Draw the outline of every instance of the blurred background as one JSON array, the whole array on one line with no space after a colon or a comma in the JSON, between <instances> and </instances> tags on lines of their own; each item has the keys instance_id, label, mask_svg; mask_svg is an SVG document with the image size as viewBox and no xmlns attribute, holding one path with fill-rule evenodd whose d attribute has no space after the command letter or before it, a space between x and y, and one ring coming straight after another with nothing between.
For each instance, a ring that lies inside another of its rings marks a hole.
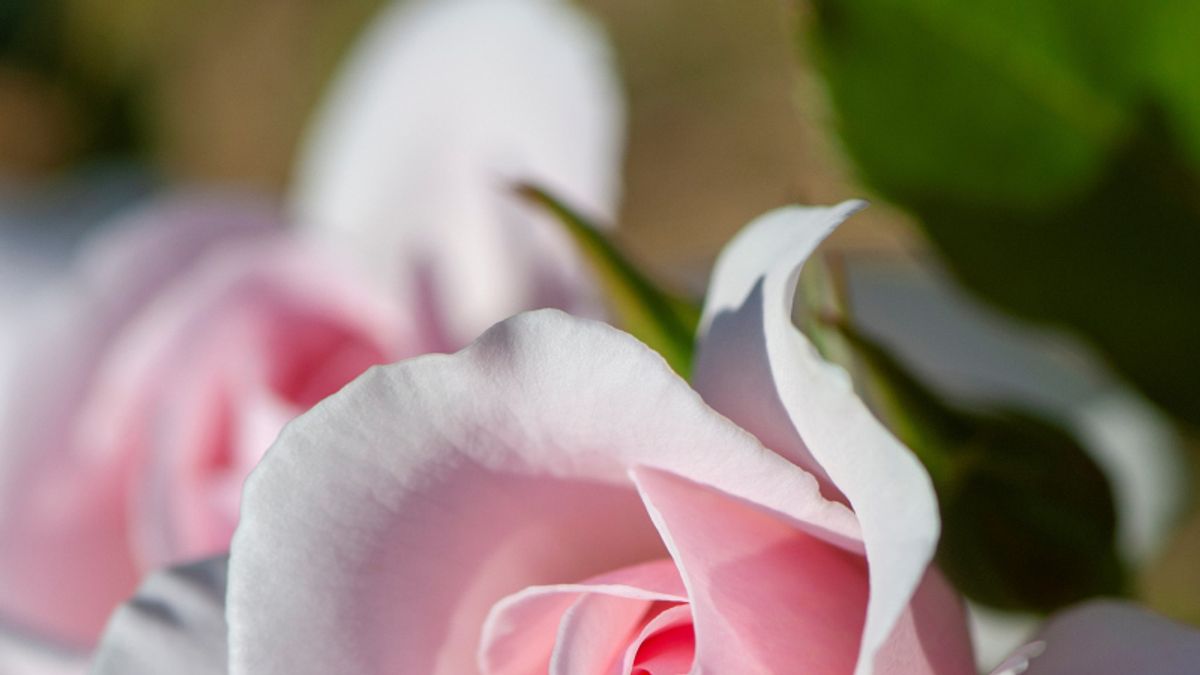
<instances>
[{"instance_id":1,"label":"blurred background","mask_svg":"<svg viewBox=\"0 0 1200 675\"><path fill-rule=\"evenodd\" d=\"M589 0L580 3L597 17L613 39L629 103L629 131L618 243L656 279L697 298L719 248L753 216L784 203L829 203L866 195L874 205L840 230L827 248L848 314L914 379L956 409L1022 408L1068 431L1107 473L1121 512L1140 525L1122 524L1122 557L1132 563L1132 593L1169 615L1200 624L1200 525L1186 468L1195 461L1200 413L1200 105L1200 6L1185 0L1104 3L1032 0L983 2L712 0ZM63 260L92 223L164 185L219 183L282 196L310 114L346 51L380 5L379 0L0 0L0 225L4 230L0 297L20 295L30 278L15 271L35 260ZM964 566L958 581L974 599L1008 610L1050 610L989 593L988 576L1005 572ZM892 389L899 377L860 355L859 364Z\"/></svg>"},{"instance_id":2,"label":"blurred background","mask_svg":"<svg viewBox=\"0 0 1200 675\"><path fill-rule=\"evenodd\" d=\"M381 2L353 0L333 4L306 0L254 0L248 3L151 0L5 0L0 7L0 168L8 194L19 197L101 172L158 180L236 183L276 193L284 188L305 123L348 46ZM630 124L621 237L637 257L670 278L695 287L703 282L711 259L733 232L767 206L793 201L826 202L861 195L827 133L828 107L818 82L796 59L795 10L778 1L646 4L621 0L583 2L604 24L615 44L630 103ZM912 245L913 235L896 214L877 207L844 237L866 246L892 248Z\"/></svg>"}]
</instances>

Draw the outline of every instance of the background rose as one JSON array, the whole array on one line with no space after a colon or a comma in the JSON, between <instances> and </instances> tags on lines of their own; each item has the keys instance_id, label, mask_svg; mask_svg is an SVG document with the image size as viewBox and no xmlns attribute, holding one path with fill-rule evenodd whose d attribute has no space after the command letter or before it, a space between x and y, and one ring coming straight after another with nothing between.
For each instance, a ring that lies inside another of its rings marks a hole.
<instances>
[{"instance_id":1,"label":"background rose","mask_svg":"<svg viewBox=\"0 0 1200 675\"><path fill-rule=\"evenodd\" d=\"M517 309L549 305L599 315L600 304L563 236L512 196L508 179L545 179L606 214L615 208L621 118L619 96L602 36L568 6L545 2L496 3L455 0L384 12L317 119L293 195L301 236L286 232L273 208L213 198L166 199L105 230L79 254L78 274L46 302L47 317L25 327L20 369L4 382L15 402L3 411L0 516L0 622L81 648L92 644L109 612L150 568L226 550L237 516L242 480L285 422L375 363L460 347L493 321ZM502 95L481 105L473 79L429 77L430 68L452 61L460 70L480 70Z\"/></svg>"},{"instance_id":2,"label":"background rose","mask_svg":"<svg viewBox=\"0 0 1200 675\"><path fill-rule=\"evenodd\" d=\"M316 115L300 154L289 206L300 231L323 247L345 254L355 266L408 304L425 302L450 340L462 347L499 320L532 307L555 307L598 318L603 315L600 296L560 224L513 193L513 186L526 181L541 184L603 222L615 222L624 145L624 102L611 51L600 29L568 3L557 0L430 0L389 3L357 44Z\"/></svg>"},{"instance_id":3,"label":"background rose","mask_svg":"<svg viewBox=\"0 0 1200 675\"><path fill-rule=\"evenodd\" d=\"M93 440L80 425L107 354L120 341L123 332L176 276L183 275L223 241L266 235L276 227L275 215L261 205L244 201L182 197L130 215L112 226L114 235L97 239L80 254L75 277L52 291L41 304L40 314L27 325L12 327L18 331L19 359L3 385L11 394L0 419L4 451L0 458L0 610L8 622L43 631L75 645L87 645L95 636L111 607L133 588L141 574L132 561L126 536L127 492L116 484L126 472L124 452L109 458L89 447Z\"/></svg>"},{"instance_id":4,"label":"background rose","mask_svg":"<svg viewBox=\"0 0 1200 675\"><path fill-rule=\"evenodd\" d=\"M23 359L9 383L20 393L4 411L3 502L0 506L0 608L9 621L81 647L94 639L112 608L132 591L139 577L158 566L225 550L236 521L241 481L284 423L373 364L436 348L405 330L399 319L417 320L347 272L287 238L264 205L195 196L166 200L130 216L82 254L78 278L63 287L24 337Z\"/></svg>"}]
</instances>

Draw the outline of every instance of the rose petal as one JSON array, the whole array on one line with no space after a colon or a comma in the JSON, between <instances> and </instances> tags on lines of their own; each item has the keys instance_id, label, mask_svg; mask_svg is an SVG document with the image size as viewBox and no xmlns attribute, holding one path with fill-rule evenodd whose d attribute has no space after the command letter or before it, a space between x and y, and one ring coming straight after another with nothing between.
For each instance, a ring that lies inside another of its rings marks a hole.
<instances>
[{"instance_id":1,"label":"rose petal","mask_svg":"<svg viewBox=\"0 0 1200 675\"><path fill-rule=\"evenodd\" d=\"M874 671L882 675L970 675L977 672L962 598L936 569L930 568L909 605L896 624L892 634L876 654Z\"/></svg>"},{"instance_id":2,"label":"rose petal","mask_svg":"<svg viewBox=\"0 0 1200 675\"><path fill-rule=\"evenodd\" d=\"M791 320L797 277L807 257L835 226L863 205L859 202L847 202L832 208L786 208L768 214L751 223L725 249L715 267L701 325L694 383L707 402L761 439L768 446L824 479L824 487L832 495L840 492L853 508L861 525L869 564L871 594L856 673L870 673L875 656L903 612L932 558L939 532L938 510L930 481L921 464L873 416L854 392L846 372L824 361Z\"/></svg>"},{"instance_id":3,"label":"rose petal","mask_svg":"<svg viewBox=\"0 0 1200 675\"><path fill-rule=\"evenodd\" d=\"M634 479L652 517L681 572L691 603L696 645L696 672L762 674L793 672L845 673L853 669L867 600L867 577L864 559L810 535L769 514L669 473L639 466L632 471Z\"/></svg>"},{"instance_id":4,"label":"rose petal","mask_svg":"<svg viewBox=\"0 0 1200 675\"><path fill-rule=\"evenodd\" d=\"M483 626L479 660L482 671L491 675L513 675L547 671L559 640L559 628L565 614L585 596L603 596L625 600L641 606L641 614L653 601L686 602L686 593L673 562L668 559L641 564L599 576L581 583L529 587L503 599L492 607ZM621 606L618 611L629 609Z\"/></svg>"},{"instance_id":5,"label":"rose petal","mask_svg":"<svg viewBox=\"0 0 1200 675\"><path fill-rule=\"evenodd\" d=\"M681 605L669 608L649 621L626 651L621 675L677 675L691 672L695 653L695 641L690 607Z\"/></svg>"},{"instance_id":6,"label":"rose petal","mask_svg":"<svg viewBox=\"0 0 1200 675\"><path fill-rule=\"evenodd\" d=\"M385 286L413 298L423 298L443 316L451 340L461 346L504 317L526 309L548 306L596 315L599 303L575 251L557 224L513 195L514 182L535 181L575 206L606 220L614 216L618 196L624 107L607 45L599 30L569 4L553 0L441 0L437 2L392 3L379 15L338 79L312 129L299 166L294 206L300 225L324 244L342 249Z\"/></svg>"},{"instance_id":7,"label":"rose petal","mask_svg":"<svg viewBox=\"0 0 1200 675\"><path fill-rule=\"evenodd\" d=\"M1031 659L1026 675L1127 675L1138 673L1157 675L1190 675L1200 670L1200 631L1151 613L1132 604L1113 601L1093 601L1053 616L1039 632L1037 640L1045 644L1044 653Z\"/></svg>"},{"instance_id":8,"label":"rose petal","mask_svg":"<svg viewBox=\"0 0 1200 675\"><path fill-rule=\"evenodd\" d=\"M635 600L602 594L587 594L578 598L562 617L548 672L552 675L594 675L608 672L615 667L626 647L629 638L640 626L653 606L652 602Z\"/></svg>"},{"instance_id":9,"label":"rose petal","mask_svg":"<svg viewBox=\"0 0 1200 675\"><path fill-rule=\"evenodd\" d=\"M229 607L233 673L382 672L475 673L475 655L485 614L498 599L531 585L577 582L608 570L664 557L663 546L628 479L627 470L636 464L663 468L778 513L781 520L851 549L860 546L853 516L844 506L821 499L815 481L710 409L649 348L611 327L550 310L517 316L493 328L473 346L453 356L427 356L373 370L290 424L247 482L231 560Z\"/></svg>"},{"instance_id":10,"label":"rose petal","mask_svg":"<svg viewBox=\"0 0 1200 675\"><path fill-rule=\"evenodd\" d=\"M372 365L430 349L405 331L388 301L355 281L354 275L284 236L243 237L200 261L186 277L168 286L113 342L77 419L80 450L97 456L98 463L124 463L133 539L125 544L136 551L139 567L145 570L226 551L236 522L242 481L288 420Z\"/></svg>"},{"instance_id":11,"label":"rose petal","mask_svg":"<svg viewBox=\"0 0 1200 675\"><path fill-rule=\"evenodd\" d=\"M0 612L40 631L84 647L92 645L112 608L137 587L138 572L126 542L125 461L98 461L78 448L75 423L106 352L126 325L168 281L192 268L198 259L222 242L273 230L277 225L270 208L246 199L196 194L163 198L106 226L103 235L82 249L77 274L42 300L45 311L19 335L20 362L6 372L0 389L14 392L0 411L0 581Z\"/></svg>"},{"instance_id":12,"label":"rose petal","mask_svg":"<svg viewBox=\"0 0 1200 675\"><path fill-rule=\"evenodd\" d=\"M224 598L226 585L227 557L222 556L157 573L146 580L132 599L115 612L109 621L91 666L90 675L224 675L226 671L227 640L224 613Z\"/></svg>"}]
</instances>

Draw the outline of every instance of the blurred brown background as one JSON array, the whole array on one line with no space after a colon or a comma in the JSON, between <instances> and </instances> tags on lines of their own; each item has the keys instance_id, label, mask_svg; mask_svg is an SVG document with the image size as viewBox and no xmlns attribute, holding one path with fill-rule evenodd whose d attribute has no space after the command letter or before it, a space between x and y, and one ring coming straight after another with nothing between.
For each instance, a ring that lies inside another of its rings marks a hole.
<instances>
[{"instance_id":1,"label":"blurred brown background","mask_svg":"<svg viewBox=\"0 0 1200 675\"><path fill-rule=\"evenodd\" d=\"M353 0L331 3L314 0L64 0L65 33L46 38L51 15L25 23L26 42L58 43L49 68L0 64L0 172L26 181L60 172L86 154L121 145L136 149L173 179L244 184L277 192L287 186L293 153L309 115L342 54L378 4L377 0ZM769 208L790 202L828 202L864 194L850 179L827 132L827 110L815 78L797 63L794 43L795 7L777 0L719 0L702 3L680 1L589 0L583 4L603 22L614 41L629 100L629 136L622 238L633 254L670 280L696 289L720 245L747 220ZM879 205L837 235L845 245L892 248L913 243L913 233Z\"/></svg>"}]
</instances>

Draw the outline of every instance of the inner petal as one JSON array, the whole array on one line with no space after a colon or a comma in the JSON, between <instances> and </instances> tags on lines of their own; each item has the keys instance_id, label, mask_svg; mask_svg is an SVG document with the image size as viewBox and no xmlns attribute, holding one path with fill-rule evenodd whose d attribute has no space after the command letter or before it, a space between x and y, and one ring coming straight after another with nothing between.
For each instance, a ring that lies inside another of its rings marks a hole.
<instances>
[{"instance_id":1,"label":"inner petal","mask_svg":"<svg viewBox=\"0 0 1200 675\"><path fill-rule=\"evenodd\" d=\"M639 467L631 472L647 507L687 585L695 631L697 667L717 673L853 672L868 599L866 559L806 532L781 517L712 488L661 470Z\"/></svg>"},{"instance_id":2,"label":"inner petal","mask_svg":"<svg viewBox=\"0 0 1200 675\"><path fill-rule=\"evenodd\" d=\"M663 611L646 624L637 638L627 648L621 673L625 675L683 675L691 671L695 653L695 640L691 609L686 605L676 605Z\"/></svg>"},{"instance_id":3,"label":"inner petal","mask_svg":"<svg viewBox=\"0 0 1200 675\"><path fill-rule=\"evenodd\" d=\"M674 564L669 558L617 569L579 583L529 587L496 603L484 624L479 661L481 671L488 675L522 675L536 673L595 673L599 664L604 664L603 673L658 604L686 602L683 586Z\"/></svg>"}]
</instances>

